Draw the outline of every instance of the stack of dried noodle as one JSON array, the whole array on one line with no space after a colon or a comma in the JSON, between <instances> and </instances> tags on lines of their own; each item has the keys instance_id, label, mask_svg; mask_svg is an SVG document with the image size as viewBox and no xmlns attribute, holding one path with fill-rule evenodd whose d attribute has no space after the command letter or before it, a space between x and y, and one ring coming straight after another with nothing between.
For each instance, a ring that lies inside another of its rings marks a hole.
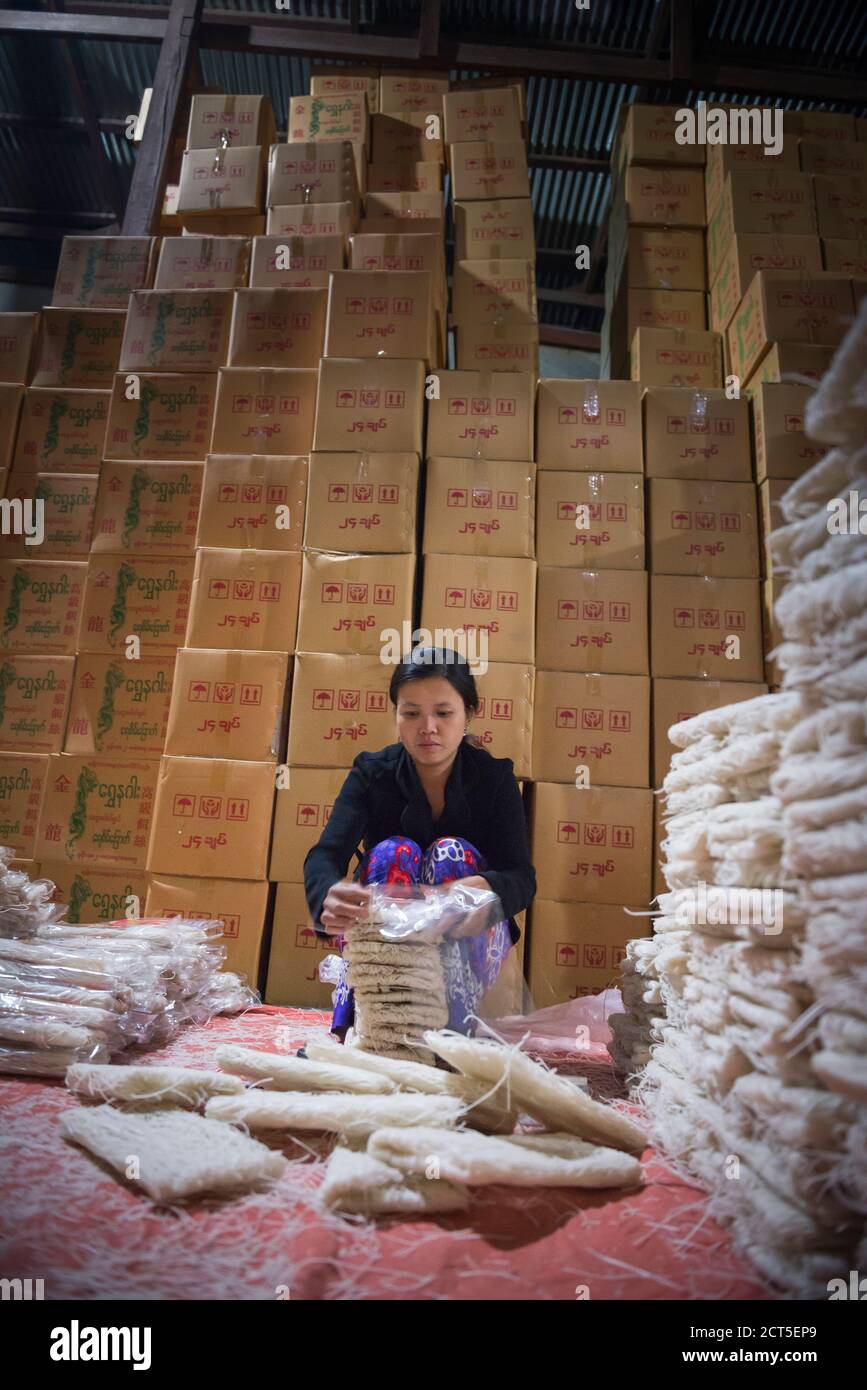
<instances>
[{"instance_id":1,"label":"stack of dried noodle","mask_svg":"<svg viewBox=\"0 0 867 1390\"><path fill-rule=\"evenodd\" d=\"M355 1022L350 1042L365 1050L398 1060L430 1061L430 1052L424 1048L420 1037L425 1029L443 1027L449 1019L440 947L416 940L386 941L380 933L376 917L372 916L353 928L347 936L344 947L347 984L354 989Z\"/></svg>"},{"instance_id":2,"label":"stack of dried noodle","mask_svg":"<svg viewBox=\"0 0 867 1390\"><path fill-rule=\"evenodd\" d=\"M6 913L0 907L0 1072L54 1076L63 1075L70 1064L85 1061L101 1063L132 1045L161 1046L187 1022L204 1022L215 1013L234 1012L259 1001L237 976L220 972L226 951L213 940L222 930L217 922L145 920L123 925L70 925L54 919L60 913L47 902L54 885L41 881L30 886L8 870L8 852L4 850L0 870L0 901L12 900Z\"/></svg>"}]
</instances>

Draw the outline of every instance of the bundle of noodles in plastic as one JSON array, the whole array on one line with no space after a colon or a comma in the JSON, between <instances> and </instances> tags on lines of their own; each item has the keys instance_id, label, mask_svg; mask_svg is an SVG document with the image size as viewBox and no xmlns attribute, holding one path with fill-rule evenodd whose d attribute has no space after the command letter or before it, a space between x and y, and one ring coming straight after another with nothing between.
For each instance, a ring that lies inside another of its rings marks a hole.
<instances>
[{"instance_id":1,"label":"bundle of noodles in plastic","mask_svg":"<svg viewBox=\"0 0 867 1390\"><path fill-rule=\"evenodd\" d=\"M46 881L31 884L26 875L8 870L9 852L3 850L0 863L0 1072L62 1076L70 1064L85 1061L103 1063L131 1046L158 1046L171 1039L186 1022L203 1023L215 1013L232 1013L259 1002L238 976L221 971L226 951L216 940L223 930L218 922L148 919L109 924L73 925L55 919L63 911L46 901L54 886ZM8 896L12 911L3 913Z\"/></svg>"}]
</instances>

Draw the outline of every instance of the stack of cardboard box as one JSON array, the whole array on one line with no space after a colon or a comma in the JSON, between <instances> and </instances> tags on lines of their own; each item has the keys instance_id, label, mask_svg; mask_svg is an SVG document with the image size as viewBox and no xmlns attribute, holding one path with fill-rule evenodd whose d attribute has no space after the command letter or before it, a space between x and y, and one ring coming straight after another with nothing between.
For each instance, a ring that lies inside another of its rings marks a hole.
<instances>
[{"instance_id":1,"label":"stack of cardboard box","mask_svg":"<svg viewBox=\"0 0 867 1390\"><path fill-rule=\"evenodd\" d=\"M263 95L210 93L193 96L177 192L168 211L186 232L220 236L253 236L265 231L263 205L266 158L277 136L271 100Z\"/></svg>"},{"instance_id":2,"label":"stack of cardboard box","mask_svg":"<svg viewBox=\"0 0 867 1390\"><path fill-rule=\"evenodd\" d=\"M637 104L624 107L611 161L611 202L600 376L617 378L630 376L646 385L689 385L715 387L722 385L721 339L707 329L705 242L706 211L704 183L705 146L676 141L676 107Z\"/></svg>"},{"instance_id":3,"label":"stack of cardboard box","mask_svg":"<svg viewBox=\"0 0 867 1390\"><path fill-rule=\"evenodd\" d=\"M455 240L452 305L456 342L456 364L459 369L525 371L537 376L539 337L536 297L535 244L520 89L517 84L452 91L444 99L444 130L450 170Z\"/></svg>"}]
</instances>

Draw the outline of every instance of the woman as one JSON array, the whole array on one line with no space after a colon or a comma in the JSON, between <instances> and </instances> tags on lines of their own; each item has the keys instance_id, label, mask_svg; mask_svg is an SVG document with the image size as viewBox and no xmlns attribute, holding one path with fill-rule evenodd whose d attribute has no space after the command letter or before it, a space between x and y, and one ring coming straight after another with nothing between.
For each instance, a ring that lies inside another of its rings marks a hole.
<instances>
[{"instance_id":1,"label":"woman","mask_svg":"<svg viewBox=\"0 0 867 1390\"><path fill-rule=\"evenodd\" d=\"M450 1028L472 1034L481 997L495 982L510 946L520 938L514 916L530 904L536 889L535 872L530 861L524 810L511 759L494 757L465 738L479 703L475 682L465 659L453 651L420 647L394 669L388 692L396 714L397 741L378 752L362 752L356 757L319 840L305 857L304 874L308 905L316 932L341 940L367 912L372 884L419 883L440 887L460 878L467 886L494 891L501 901L504 919L493 926L484 911L471 912L441 940ZM336 992L332 1032L342 1039L354 1018L353 993L342 981ZM364 851L354 879L346 878L349 861L361 841Z\"/></svg>"}]
</instances>

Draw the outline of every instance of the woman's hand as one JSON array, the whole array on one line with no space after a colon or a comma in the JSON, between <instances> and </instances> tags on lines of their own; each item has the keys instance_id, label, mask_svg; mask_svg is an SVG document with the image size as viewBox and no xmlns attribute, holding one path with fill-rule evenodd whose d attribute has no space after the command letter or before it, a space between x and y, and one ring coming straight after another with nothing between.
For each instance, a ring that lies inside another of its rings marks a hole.
<instances>
[{"instance_id":1,"label":"woman's hand","mask_svg":"<svg viewBox=\"0 0 867 1390\"><path fill-rule=\"evenodd\" d=\"M336 882L329 890L325 898L320 916L321 925L329 934L342 935L368 913L371 889L353 881L344 879Z\"/></svg>"}]
</instances>

